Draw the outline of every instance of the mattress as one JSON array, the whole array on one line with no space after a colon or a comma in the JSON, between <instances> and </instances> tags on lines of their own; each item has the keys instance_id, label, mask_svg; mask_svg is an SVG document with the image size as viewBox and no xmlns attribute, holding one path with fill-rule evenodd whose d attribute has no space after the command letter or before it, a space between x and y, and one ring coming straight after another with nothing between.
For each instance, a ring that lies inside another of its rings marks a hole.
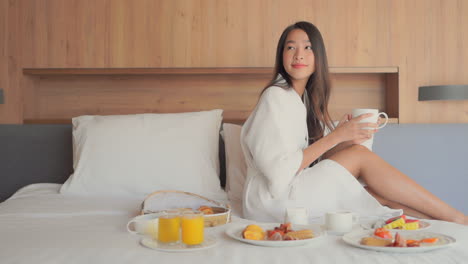
<instances>
[{"instance_id":1,"label":"mattress","mask_svg":"<svg viewBox=\"0 0 468 264\"><path fill-rule=\"evenodd\" d=\"M319 242L305 246L282 248L261 247L242 243L225 235L225 230L234 224L247 224L252 222L239 217L239 204L232 205L235 209L231 224L206 229L206 233L217 240L217 245L212 248L191 252L175 253L158 251L143 247L140 243L141 236L129 234L126 229L127 222L139 212L141 201L128 198L106 198L67 196L59 194L60 184L32 184L18 191L8 200L0 204L0 263L163 263L293 263L444 263L468 263L468 227L441 221L431 221L431 232L439 232L456 238L457 242L449 248L419 254L402 254L375 252L352 247L344 243L340 236L328 235L321 238Z\"/></svg>"}]
</instances>

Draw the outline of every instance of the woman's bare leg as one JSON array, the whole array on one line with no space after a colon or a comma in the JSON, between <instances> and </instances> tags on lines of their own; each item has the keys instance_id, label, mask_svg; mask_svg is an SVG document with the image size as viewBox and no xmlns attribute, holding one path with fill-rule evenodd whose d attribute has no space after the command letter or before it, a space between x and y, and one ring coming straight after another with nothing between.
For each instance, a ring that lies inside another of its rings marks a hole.
<instances>
[{"instance_id":1,"label":"woman's bare leg","mask_svg":"<svg viewBox=\"0 0 468 264\"><path fill-rule=\"evenodd\" d=\"M413 180L386 162L377 155L361 145L354 145L330 156L330 159L335 161L343 166L357 178L362 177L369 187L378 195L389 201L393 201L407 207L411 208L435 219L449 221L468 225L468 217L461 212L450 206L418 184Z\"/></svg>"},{"instance_id":2,"label":"woman's bare leg","mask_svg":"<svg viewBox=\"0 0 468 264\"><path fill-rule=\"evenodd\" d=\"M423 219L434 219L430 216L425 214L418 211L414 209L393 201L391 201L382 197L376 193L370 188L369 187L365 187L365 188L372 196L377 199L381 205L387 206L394 209L402 209L404 212L404 214L410 216Z\"/></svg>"}]
</instances>

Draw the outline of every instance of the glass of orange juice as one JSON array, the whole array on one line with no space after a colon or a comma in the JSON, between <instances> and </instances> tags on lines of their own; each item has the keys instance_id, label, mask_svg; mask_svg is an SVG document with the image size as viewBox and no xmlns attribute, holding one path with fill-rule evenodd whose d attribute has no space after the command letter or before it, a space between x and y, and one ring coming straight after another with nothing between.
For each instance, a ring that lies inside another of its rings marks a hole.
<instances>
[{"instance_id":1,"label":"glass of orange juice","mask_svg":"<svg viewBox=\"0 0 468 264\"><path fill-rule=\"evenodd\" d=\"M191 246L192 245L197 245L203 243L204 239L204 220L203 213L199 211L188 211L182 213L181 217L182 237L182 242L187 245Z\"/></svg>"},{"instance_id":2,"label":"glass of orange juice","mask_svg":"<svg viewBox=\"0 0 468 264\"><path fill-rule=\"evenodd\" d=\"M180 242L180 212L177 210L168 210L161 212L158 223L158 241L162 243L171 244L176 244Z\"/></svg>"}]
</instances>

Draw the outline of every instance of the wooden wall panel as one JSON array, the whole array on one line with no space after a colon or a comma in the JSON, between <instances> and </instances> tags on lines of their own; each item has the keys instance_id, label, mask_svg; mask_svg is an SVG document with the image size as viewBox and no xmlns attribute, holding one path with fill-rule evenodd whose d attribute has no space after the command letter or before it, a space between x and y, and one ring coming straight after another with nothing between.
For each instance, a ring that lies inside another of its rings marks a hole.
<instances>
[{"instance_id":1,"label":"wooden wall panel","mask_svg":"<svg viewBox=\"0 0 468 264\"><path fill-rule=\"evenodd\" d=\"M71 118L81 115L96 115L151 113L166 113L208 110L217 108L224 109L225 122L243 123L257 102L260 92L271 77L269 74L245 75L241 74L221 75L129 75L125 76L115 75L46 76L26 78L29 82L24 84L26 88L24 118L27 123L42 123L69 122ZM386 74L373 74L369 73L355 74L334 74L332 76L334 91L330 100L330 113L336 121L354 108L376 108L381 110L385 109L385 84L387 80ZM389 113L389 117L396 118L397 114Z\"/></svg>"},{"instance_id":2,"label":"wooden wall panel","mask_svg":"<svg viewBox=\"0 0 468 264\"><path fill-rule=\"evenodd\" d=\"M399 68L399 103L397 111L401 123L468 123L468 101L417 102L418 86L445 84L468 84L468 24L465 19L468 12L468 1L464 0L284 0L192 0L19 0L13 1L1 0L0 24L5 30L0 31L0 88L5 89L6 105L0 105L0 123L23 122L23 99L32 97L22 93L27 89L28 81L24 81L21 72L21 68L42 67L72 68L121 67L272 67L277 40L283 28L296 20L307 20L316 24L322 32L327 46L330 65L340 67L365 67L394 66ZM29 117L33 111L30 106L24 106Z\"/></svg>"},{"instance_id":3,"label":"wooden wall panel","mask_svg":"<svg viewBox=\"0 0 468 264\"><path fill-rule=\"evenodd\" d=\"M270 75L243 76L239 75L218 76L212 75L195 76L191 75L176 76L172 75L144 76L88 76L65 76L41 77L41 79L31 78L36 81L35 96L27 97L26 104L32 107L25 107L25 120L32 123L41 122L62 122L79 115L94 114L101 115L147 113L165 113L198 111L214 109L224 109L224 118L230 122L241 123L246 119L258 100L258 96L265 83L270 79Z\"/></svg>"},{"instance_id":4,"label":"wooden wall panel","mask_svg":"<svg viewBox=\"0 0 468 264\"><path fill-rule=\"evenodd\" d=\"M17 24L19 9L18 3L14 1L0 1L0 89L3 89L4 99L4 104L0 104L0 123L22 123L22 103L21 99L22 92L20 88L21 74L21 59L20 54L21 52L19 44L21 37L19 33L20 26Z\"/></svg>"}]
</instances>

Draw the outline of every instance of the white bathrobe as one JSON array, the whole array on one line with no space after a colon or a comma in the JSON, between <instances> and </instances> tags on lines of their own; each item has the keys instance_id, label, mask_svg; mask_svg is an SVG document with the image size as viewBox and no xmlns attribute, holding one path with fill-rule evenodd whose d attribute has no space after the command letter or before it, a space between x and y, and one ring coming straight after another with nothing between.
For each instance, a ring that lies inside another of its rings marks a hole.
<instances>
[{"instance_id":1,"label":"white bathrobe","mask_svg":"<svg viewBox=\"0 0 468 264\"><path fill-rule=\"evenodd\" d=\"M291 207L304 207L308 209L310 218L318 217L329 211L344 210L352 211L361 216L388 216L401 214L401 210L393 210L383 206L367 192L351 173L335 161L326 159L321 161L312 167L298 172L303 159L303 151L308 145L308 136L306 118L306 109L300 97L293 88L286 89L272 85L263 93L256 107L242 128L241 137L241 143L247 165L247 178L243 194L243 208L244 218L266 222L284 222L285 209Z\"/></svg>"}]
</instances>

